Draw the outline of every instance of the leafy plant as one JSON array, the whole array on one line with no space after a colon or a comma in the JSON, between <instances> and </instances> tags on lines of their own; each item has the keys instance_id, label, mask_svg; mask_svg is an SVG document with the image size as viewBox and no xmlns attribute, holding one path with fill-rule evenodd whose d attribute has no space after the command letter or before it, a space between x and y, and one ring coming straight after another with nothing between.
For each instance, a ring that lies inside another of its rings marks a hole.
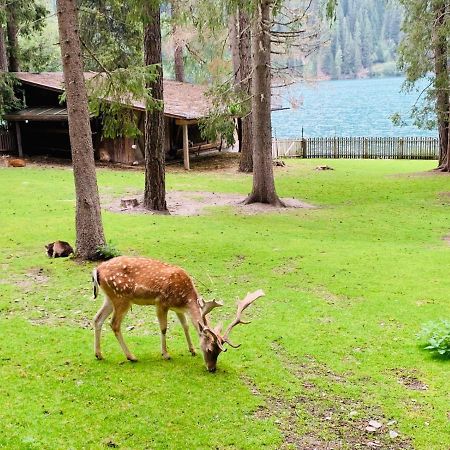
<instances>
[{"instance_id":1,"label":"leafy plant","mask_svg":"<svg viewBox=\"0 0 450 450\"><path fill-rule=\"evenodd\" d=\"M249 113L250 107L250 98L246 97L245 93L233 86L231 79L224 83L214 86L207 91L207 96L211 99L212 107L207 118L202 119L199 124L200 130L203 138L211 141L215 141L219 138L225 142L228 147L235 143L235 118L242 117Z\"/></svg>"},{"instance_id":2,"label":"leafy plant","mask_svg":"<svg viewBox=\"0 0 450 450\"><path fill-rule=\"evenodd\" d=\"M103 245L98 247L97 250L98 259L101 260L108 260L118 256L120 256L120 252L114 245L111 241L109 241Z\"/></svg>"},{"instance_id":3,"label":"leafy plant","mask_svg":"<svg viewBox=\"0 0 450 450\"><path fill-rule=\"evenodd\" d=\"M428 345L424 349L439 353L439 355L448 356L450 357L450 320L446 320L442 319L442 320L435 322L430 322L424 325L421 332L419 333L418 338L426 340Z\"/></svg>"},{"instance_id":4,"label":"leafy plant","mask_svg":"<svg viewBox=\"0 0 450 450\"><path fill-rule=\"evenodd\" d=\"M16 97L15 92L15 88L18 84L18 81L14 74L6 73L5 72L0 74L0 118L5 114L15 110L20 109L23 105L22 101Z\"/></svg>"}]
</instances>

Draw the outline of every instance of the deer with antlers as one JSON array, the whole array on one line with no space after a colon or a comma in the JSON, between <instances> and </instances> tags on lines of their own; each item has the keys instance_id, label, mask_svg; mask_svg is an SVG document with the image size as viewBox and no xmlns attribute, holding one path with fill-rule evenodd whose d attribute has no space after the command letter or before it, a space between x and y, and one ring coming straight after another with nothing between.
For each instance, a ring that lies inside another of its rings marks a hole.
<instances>
[{"instance_id":1,"label":"deer with antlers","mask_svg":"<svg viewBox=\"0 0 450 450\"><path fill-rule=\"evenodd\" d=\"M111 327L127 359L131 361L138 361L130 351L124 341L121 331L121 322L133 304L155 306L161 333L161 352L164 359L170 359L166 343L167 317L169 309L175 311L183 328L190 353L195 356L195 350L190 337L186 315L188 313L200 339L200 345L208 371L215 372L218 356L227 350L225 345L237 348L229 339L229 334L236 325L249 323L241 320L241 314L249 305L264 294L262 290L250 293L238 304L236 317L222 335L221 326L212 327L207 316L215 307L224 306L221 302L214 301L205 302L199 295L190 276L182 268L153 259L121 256L112 259L101 264L93 270L94 298L96 298L100 287L105 294L105 301L94 318L95 340L95 357L102 359L100 344L101 331L104 321L112 313Z\"/></svg>"}]
</instances>

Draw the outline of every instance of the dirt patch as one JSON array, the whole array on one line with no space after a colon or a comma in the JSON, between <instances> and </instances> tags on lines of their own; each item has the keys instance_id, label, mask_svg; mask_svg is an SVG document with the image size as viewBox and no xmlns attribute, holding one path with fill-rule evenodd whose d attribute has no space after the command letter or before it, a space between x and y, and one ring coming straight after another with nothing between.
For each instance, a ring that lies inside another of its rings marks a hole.
<instances>
[{"instance_id":1,"label":"dirt patch","mask_svg":"<svg viewBox=\"0 0 450 450\"><path fill-rule=\"evenodd\" d=\"M385 417L380 408L369 405L359 399L347 398L336 394L333 389L333 384L344 384L348 382L345 377L334 373L325 366L309 356L298 361L293 361L279 343L273 343L272 347L285 366L287 370L297 377L305 389L305 394L291 398L264 396L250 380L244 379L253 394L264 398L265 405L257 409L254 414L255 419L265 419L272 418L279 428L284 438L282 448L295 448L305 450L357 449L368 448L397 449L413 449L409 439L399 434L396 430L396 421ZM313 381L320 379L320 386Z\"/></svg>"},{"instance_id":2,"label":"dirt patch","mask_svg":"<svg viewBox=\"0 0 450 450\"><path fill-rule=\"evenodd\" d=\"M204 153L197 155L194 154L190 156L190 165L192 170L197 171L237 171L239 160L239 154L234 152L223 151L221 152L214 152ZM34 155L27 158L27 165L36 167L55 168L60 168L72 169L72 159L47 155ZM113 170L137 171L144 172L144 167L143 162L136 165L117 163L96 161L96 167L103 168L107 168ZM185 172L182 159L166 160L166 172Z\"/></svg>"},{"instance_id":3,"label":"dirt patch","mask_svg":"<svg viewBox=\"0 0 450 450\"><path fill-rule=\"evenodd\" d=\"M188 216L197 216L207 213L206 209L210 207L232 207L242 214L279 213L299 208L304 208L311 209L316 207L312 205L292 198L282 199L288 208L281 208L269 205L258 203L247 205L242 203L246 197L244 195L231 193L222 193L195 191L171 191L167 193L166 199L168 208L171 215ZM105 197L102 199L103 207L108 210L115 213L150 214L156 214L142 207L143 199L143 194L135 195L128 193L112 200ZM138 200L138 206L133 208L125 208L121 206L120 201L123 197L128 198L133 197Z\"/></svg>"},{"instance_id":4,"label":"dirt patch","mask_svg":"<svg viewBox=\"0 0 450 450\"><path fill-rule=\"evenodd\" d=\"M449 246L450 244L450 235L446 235L448 236L444 236L443 239Z\"/></svg>"},{"instance_id":5,"label":"dirt patch","mask_svg":"<svg viewBox=\"0 0 450 450\"><path fill-rule=\"evenodd\" d=\"M39 284L46 287L49 280L49 276L45 272L44 268L31 268L25 273L24 277L16 280L12 280L15 284L26 291L29 291L35 289L35 285Z\"/></svg>"},{"instance_id":6,"label":"dirt patch","mask_svg":"<svg viewBox=\"0 0 450 450\"><path fill-rule=\"evenodd\" d=\"M438 193L438 198L442 205L450 205L450 192L442 192Z\"/></svg>"},{"instance_id":7,"label":"dirt patch","mask_svg":"<svg viewBox=\"0 0 450 450\"><path fill-rule=\"evenodd\" d=\"M418 373L414 370L400 369L396 369L395 372L398 378L397 377L398 382L407 388L411 390L424 391L428 390L428 385L421 381L418 377Z\"/></svg>"}]
</instances>

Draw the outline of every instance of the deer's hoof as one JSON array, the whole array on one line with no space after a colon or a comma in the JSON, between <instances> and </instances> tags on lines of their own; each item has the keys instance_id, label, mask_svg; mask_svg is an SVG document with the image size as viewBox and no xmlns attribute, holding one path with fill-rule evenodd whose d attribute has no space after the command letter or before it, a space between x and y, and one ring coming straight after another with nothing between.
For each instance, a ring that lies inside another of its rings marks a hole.
<instances>
[{"instance_id":1,"label":"deer's hoof","mask_svg":"<svg viewBox=\"0 0 450 450\"><path fill-rule=\"evenodd\" d=\"M126 358L131 362L136 362L139 360L134 356L132 355Z\"/></svg>"},{"instance_id":2,"label":"deer's hoof","mask_svg":"<svg viewBox=\"0 0 450 450\"><path fill-rule=\"evenodd\" d=\"M193 349L191 349L190 352L192 356L196 356L196 351Z\"/></svg>"},{"instance_id":3,"label":"deer's hoof","mask_svg":"<svg viewBox=\"0 0 450 450\"><path fill-rule=\"evenodd\" d=\"M103 357L101 353L96 353L95 356L97 360L103 360Z\"/></svg>"},{"instance_id":4,"label":"deer's hoof","mask_svg":"<svg viewBox=\"0 0 450 450\"><path fill-rule=\"evenodd\" d=\"M169 354L167 353L163 353L162 356L165 360L170 360L171 358Z\"/></svg>"}]
</instances>

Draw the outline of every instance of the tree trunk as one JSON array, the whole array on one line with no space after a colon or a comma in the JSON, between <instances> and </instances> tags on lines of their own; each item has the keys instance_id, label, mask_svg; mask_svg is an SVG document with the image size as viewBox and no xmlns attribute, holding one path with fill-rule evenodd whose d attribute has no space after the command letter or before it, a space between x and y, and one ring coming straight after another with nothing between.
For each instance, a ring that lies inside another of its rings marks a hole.
<instances>
[{"instance_id":1,"label":"tree trunk","mask_svg":"<svg viewBox=\"0 0 450 450\"><path fill-rule=\"evenodd\" d=\"M8 64L7 49L6 36L4 27L0 24L0 72L7 72L8 70ZM5 14L5 7L4 0L0 0L0 14L3 15Z\"/></svg>"},{"instance_id":2,"label":"tree trunk","mask_svg":"<svg viewBox=\"0 0 450 450\"><path fill-rule=\"evenodd\" d=\"M252 93L253 128L253 156L254 160L253 185L253 191L245 201L246 204L258 202L271 204L277 206L285 206L276 193L273 173L272 156L271 110L271 62L270 21L272 0L258 0L256 15L252 29L252 64L253 70Z\"/></svg>"},{"instance_id":3,"label":"tree trunk","mask_svg":"<svg viewBox=\"0 0 450 450\"><path fill-rule=\"evenodd\" d=\"M250 98L251 94L251 82L252 76L251 72L252 68L251 61L251 38L250 21L248 13L241 7L239 9L239 62L240 86L242 91L246 97ZM249 111L247 115L241 119L240 156L239 171L249 173L253 171L253 154L252 131L252 108L251 101L249 98L247 107Z\"/></svg>"},{"instance_id":4,"label":"tree trunk","mask_svg":"<svg viewBox=\"0 0 450 450\"><path fill-rule=\"evenodd\" d=\"M448 57L448 45L446 33L444 31L447 7L447 2L438 2L435 6L435 14L436 18L433 33L433 42L435 62L435 85L437 93L436 96L436 111L438 124L439 140L439 146L440 150L438 168L443 171L449 171L449 153L450 149L449 144L449 109L450 105L449 100L449 92Z\"/></svg>"},{"instance_id":5,"label":"tree trunk","mask_svg":"<svg viewBox=\"0 0 450 450\"><path fill-rule=\"evenodd\" d=\"M144 207L151 210L168 213L166 204L165 185L165 161L164 138L164 120L163 109L155 109L151 111L147 111L145 125L145 180ZM160 9L156 2L148 2L146 9L146 23L144 29L144 42L145 64L148 65L158 64L158 78L148 87L151 91L154 99L163 101L163 77L161 47Z\"/></svg>"},{"instance_id":6,"label":"tree trunk","mask_svg":"<svg viewBox=\"0 0 450 450\"><path fill-rule=\"evenodd\" d=\"M9 71L14 72L20 71L18 56L18 32L16 14L14 2L9 2L6 7L7 19L7 25L8 47L8 55Z\"/></svg>"},{"instance_id":7,"label":"tree trunk","mask_svg":"<svg viewBox=\"0 0 450 450\"><path fill-rule=\"evenodd\" d=\"M83 71L80 43L78 32L78 13L76 0L57 0L57 8L59 35L67 100L69 132L72 155L76 197L76 257L85 260L93 260L98 259L98 247L105 244L105 240L102 223L99 197L97 184L92 137L88 108L88 100Z\"/></svg>"},{"instance_id":8,"label":"tree trunk","mask_svg":"<svg viewBox=\"0 0 450 450\"><path fill-rule=\"evenodd\" d=\"M172 19L174 22L172 30L173 30L174 48L174 64L175 80L180 82L184 82L185 75L184 74L183 45L182 41L179 35L179 28L176 22L178 18L178 0L172 0Z\"/></svg>"}]
</instances>

